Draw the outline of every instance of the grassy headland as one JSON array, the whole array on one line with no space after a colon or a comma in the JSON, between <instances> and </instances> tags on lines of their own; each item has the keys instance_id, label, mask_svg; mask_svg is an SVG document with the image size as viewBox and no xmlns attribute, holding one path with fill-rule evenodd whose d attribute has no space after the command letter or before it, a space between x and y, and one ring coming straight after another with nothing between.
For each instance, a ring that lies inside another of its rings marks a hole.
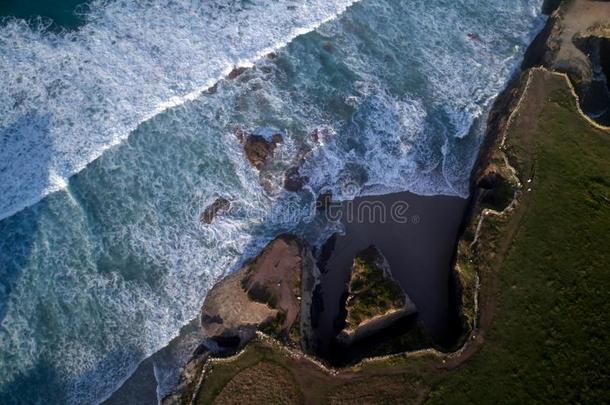
<instances>
[{"instance_id":1,"label":"grassy headland","mask_svg":"<svg viewBox=\"0 0 610 405\"><path fill-rule=\"evenodd\" d=\"M264 339L251 343L242 355L233 360L212 362L199 394L199 404L219 400L237 402L247 397L255 404L268 398L259 397L256 390L231 394L228 388L233 380L244 377L244 370L249 370L248 378L279 382L289 378L291 395L307 403L419 403L428 401L437 403L544 402L568 402L601 403L610 398L607 380L610 373L610 328L608 324L610 277L610 133L594 128L581 114L565 77L542 70L533 70L519 104L508 125L502 150L495 148L487 171L498 173L516 187L516 200L501 214L479 206L460 244L458 266L464 284L466 311L471 313L473 332L464 348L455 354L445 355L432 351L399 355L365 362L337 373L327 370L305 357ZM268 379L270 369L278 372L277 379ZM477 308L468 303L477 296ZM504 180L500 192L506 193ZM475 288L478 277L481 287Z\"/></svg>"}]
</instances>

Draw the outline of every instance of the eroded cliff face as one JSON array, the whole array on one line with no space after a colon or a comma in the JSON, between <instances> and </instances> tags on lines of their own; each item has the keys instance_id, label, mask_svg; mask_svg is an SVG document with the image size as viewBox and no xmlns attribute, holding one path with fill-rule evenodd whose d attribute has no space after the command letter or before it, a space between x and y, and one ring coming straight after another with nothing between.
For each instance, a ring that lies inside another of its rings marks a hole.
<instances>
[{"instance_id":1,"label":"eroded cliff face","mask_svg":"<svg viewBox=\"0 0 610 405\"><path fill-rule=\"evenodd\" d=\"M347 314L344 328L338 336L338 340L345 345L349 345L356 341L376 333L408 315L414 314L417 310L415 306L399 284L393 279L390 267L386 259L376 247L370 246L354 258L346 303Z\"/></svg>"},{"instance_id":2,"label":"eroded cliff face","mask_svg":"<svg viewBox=\"0 0 610 405\"><path fill-rule=\"evenodd\" d=\"M307 351L311 350L315 341L311 329L311 307L313 291L319 282L319 271L316 266L311 250L307 243L292 235L280 235L266 246L259 255L236 272L229 275L215 285L205 298L200 317L200 323L206 339L195 352L192 358L184 368L178 385L174 391L163 400L163 404L189 403L197 389L199 382L206 372L207 362L210 357L235 353L253 339L257 331L261 331L280 340L286 345Z\"/></svg>"},{"instance_id":3,"label":"eroded cliff face","mask_svg":"<svg viewBox=\"0 0 610 405\"><path fill-rule=\"evenodd\" d=\"M228 276L214 287L206 297L201 312L201 325L205 335L222 349L235 350L240 348L252 338L257 330L261 330L280 339L298 344L301 336L307 324L308 315L302 316L302 306L307 314L308 305L311 301L311 292L315 284L316 274L315 264L308 245L293 235L281 235L269 243L257 257L237 272Z\"/></svg>"},{"instance_id":4,"label":"eroded cliff face","mask_svg":"<svg viewBox=\"0 0 610 405\"><path fill-rule=\"evenodd\" d=\"M569 2L564 2L552 15L536 46L536 58L532 65L542 65L548 69L568 74L578 93L582 109L600 124L606 125L610 124L610 81L608 77L610 70L610 25L607 20L610 15L610 1L573 0Z\"/></svg>"}]
</instances>

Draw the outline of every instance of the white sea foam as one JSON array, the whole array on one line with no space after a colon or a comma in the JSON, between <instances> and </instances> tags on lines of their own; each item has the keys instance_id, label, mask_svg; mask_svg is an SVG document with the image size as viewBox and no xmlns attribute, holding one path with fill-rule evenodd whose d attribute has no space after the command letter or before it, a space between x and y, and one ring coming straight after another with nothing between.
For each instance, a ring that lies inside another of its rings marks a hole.
<instances>
[{"instance_id":1,"label":"white sea foam","mask_svg":"<svg viewBox=\"0 0 610 405\"><path fill-rule=\"evenodd\" d=\"M268 1L234 2L217 1L199 2L181 0L156 2L118 1L94 1L89 8L87 23L77 31L59 34L36 31L19 19L10 21L0 29L0 219L34 203L44 196L65 186L66 179L83 168L108 148L121 142L142 122L167 109L196 98L207 88L237 65L247 66L260 57L343 12L354 0L311 0L307 1L279 0L270 5ZM42 127L23 126L32 120L45 123Z\"/></svg>"},{"instance_id":2,"label":"white sea foam","mask_svg":"<svg viewBox=\"0 0 610 405\"><path fill-rule=\"evenodd\" d=\"M337 133L311 155L304 168L314 189L331 189L338 198L351 198L352 189L345 195L345 185L356 186L356 192L363 194L379 194L406 190L423 195L449 195L467 197L469 176L483 133L488 111L495 97L503 88L519 64L526 47L542 26L544 19L540 14L540 2L520 1L507 5L501 0L482 7L471 1L457 1L446 11L446 4L414 1L399 9L401 22L387 18L397 10L388 10L385 2L368 4L366 18L370 31L385 36L373 47L382 55L391 55L410 68L408 74L425 83L425 90L415 94L406 93L394 83L398 78L384 83L384 77L392 77L395 66L361 51L367 48L370 38L344 34L351 29L350 23L343 20L322 27L318 32L334 38L348 65L362 79L357 88L359 95L348 100L358 110L349 124L340 128L332 123L327 133ZM403 48L412 51L397 55L395 50ZM477 39L470 38L468 34L476 34Z\"/></svg>"}]
</instances>

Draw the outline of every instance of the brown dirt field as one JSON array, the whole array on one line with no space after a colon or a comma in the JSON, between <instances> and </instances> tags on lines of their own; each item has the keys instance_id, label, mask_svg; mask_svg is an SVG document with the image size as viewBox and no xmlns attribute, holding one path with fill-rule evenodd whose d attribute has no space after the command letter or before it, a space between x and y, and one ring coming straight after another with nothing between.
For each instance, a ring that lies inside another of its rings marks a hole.
<instances>
[{"instance_id":1,"label":"brown dirt field","mask_svg":"<svg viewBox=\"0 0 610 405\"><path fill-rule=\"evenodd\" d=\"M278 365L270 362L261 362L254 366L243 371L238 374L227 384L216 398L213 404L226 405L233 404L237 405L250 404L297 404L302 403L302 395L296 385L289 371Z\"/></svg>"}]
</instances>

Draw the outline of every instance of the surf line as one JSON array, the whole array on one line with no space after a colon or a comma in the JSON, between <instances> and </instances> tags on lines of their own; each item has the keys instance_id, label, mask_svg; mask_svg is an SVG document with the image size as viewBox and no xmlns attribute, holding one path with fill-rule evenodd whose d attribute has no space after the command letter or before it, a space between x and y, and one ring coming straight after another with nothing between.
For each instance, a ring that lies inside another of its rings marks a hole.
<instances>
[{"instance_id":1,"label":"surf line","mask_svg":"<svg viewBox=\"0 0 610 405\"><path fill-rule=\"evenodd\" d=\"M37 196L29 199L7 210L0 213L0 221L13 215L37 203L49 195L59 191L65 190L68 185L68 179L83 170L90 164L96 160L106 151L121 144L141 125L166 111L197 99L204 93L226 77L235 69L243 68L248 69L254 67L256 63L269 54L285 47L299 37L316 30L324 24L338 18L345 13L348 9L362 0L352 0L339 7L337 12L307 26L293 29L284 39L277 42L256 52L251 58L236 61L232 64L227 64L220 75L207 81L202 85L194 90L182 96L174 96L159 104L137 122L127 128L125 133L119 135L105 145L90 153L88 161L77 165L68 175L60 176L56 173L51 179L51 184Z\"/></svg>"}]
</instances>

